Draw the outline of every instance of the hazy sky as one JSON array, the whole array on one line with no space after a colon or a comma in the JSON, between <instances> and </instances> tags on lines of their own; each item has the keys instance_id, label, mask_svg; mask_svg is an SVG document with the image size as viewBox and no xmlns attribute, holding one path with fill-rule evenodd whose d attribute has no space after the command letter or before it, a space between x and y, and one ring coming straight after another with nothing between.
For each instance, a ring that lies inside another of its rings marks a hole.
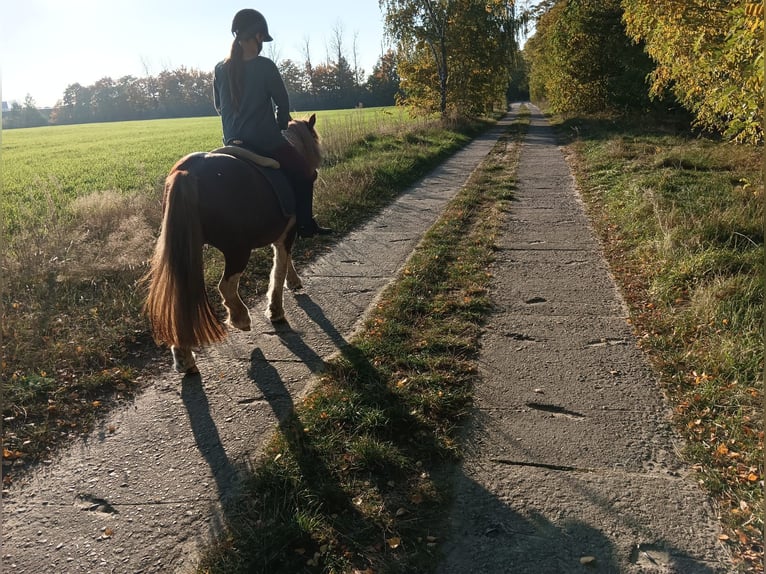
<instances>
[{"instance_id":1,"label":"hazy sky","mask_svg":"<svg viewBox=\"0 0 766 574\"><path fill-rule=\"evenodd\" d=\"M51 106L61 99L67 86L74 83L89 85L106 76L114 80L127 75L141 77L184 66L209 71L228 54L232 39L230 29L232 17L240 8L256 8L266 17L274 42L267 44L266 55L278 60L287 58L303 62L307 39L313 63L325 62L336 31L341 29L345 56L353 66L353 46L355 41L359 66L369 74L384 48L382 14L377 0L287 0L252 3L235 0L17 0L3 3L0 19L0 77L2 81L2 100L23 102L27 95L31 95L38 107Z\"/></svg>"}]
</instances>

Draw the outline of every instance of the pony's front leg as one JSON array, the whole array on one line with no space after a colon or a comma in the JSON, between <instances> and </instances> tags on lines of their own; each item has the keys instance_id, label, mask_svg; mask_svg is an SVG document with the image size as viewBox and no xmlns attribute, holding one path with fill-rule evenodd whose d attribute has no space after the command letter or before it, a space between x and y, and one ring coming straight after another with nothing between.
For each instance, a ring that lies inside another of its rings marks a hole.
<instances>
[{"instance_id":1,"label":"pony's front leg","mask_svg":"<svg viewBox=\"0 0 766 574\"><path fill-rule=\"evenodd\" d=\"M285 320L283 300L284 286L285 280L288 270L288 265L289 255L283 241L272 244L274 254L269 286L268 293L268 303L266 313L267 317L273 322L280 322Z\"/></svg>"},{"instance_id":2,"label":"pony's front leg","mask_svg":"<svg viewBox=\"0 0 766 574\"><path fill-rule=\"evenodd\" d=\"M289 289L294 291L303 288L302 282L295 269L292 257L292 250L296 237L295 233L287 233L284 238L284 243L286 254L286 282Z\"/></svg>"},{"instance_id":3,"label":"pony's front leg","mask_svg":"<svg viewBox=\"0 0 766 574\"><path fill-rule=\"evenodd\" d=\"M194 355L191 348L184 348L173 346L172 345L171 350L174 362L174 369L178 372L187 375L199 374Z\"/></svg>"},{"instance_id":4,"label":"pony's front leg","mask_svg":"<svg viewBox=\"0 0 766 574\"><path fill-rule=\"evenodd\" d=\"M291 255L288 251L287 256L287 270L286 281L288 288L294 291L302 289L303 285L301 280L295 269Z\"/></svg>"},{"instance_id":5,"label":"pony's front leg","mask_svg":"<svg viewBox=\"0 0 766 574\"><path fill-rule=\"evenodd\" d=\"M240 330L247 331L251 330L251 319L248 308L241 299L239 293L239 282L250 256L250 249L237 250L224 252L225 262L225 268L218 286L227 314L226 323Z\"/></svg>"}]
</instances>

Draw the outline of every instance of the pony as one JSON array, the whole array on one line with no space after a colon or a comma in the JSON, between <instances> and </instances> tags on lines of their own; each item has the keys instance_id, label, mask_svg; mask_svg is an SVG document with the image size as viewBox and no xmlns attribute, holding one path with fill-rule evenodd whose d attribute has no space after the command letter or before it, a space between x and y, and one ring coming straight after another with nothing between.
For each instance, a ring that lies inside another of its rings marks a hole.
<instances>
[{"instance_id":1,"label":"pony","mask_svg":"<svg viewBox=\"0 0 766 574\"><path fill-rule=\"evenodd\" d=\"M239 281L254 248L272 245L273 259L267 296L266 316L274 323L285 321L283 302L284 285L295 291L303 286L292 262L292 250L297 234L296 219L290 208L284 209L276 193L270 177L249 162L256 155L241 148L224 147L212 152L194 152L183 157L172 167L165 181L162 206L164 218L145 280L149 284L144 308L156 343L170 345L176 372L187 374L199 373L192 349L216 343L225 339L228 332L213 311L206 292L203 265L203 243L212 246L224 254L225 266L218 287L227 314L225 324L244 331L251 329L251 317L239 294ZM322 159L319 137L315 129L316 116L312 115L308 120L291 120L284 134L315 170Z\"/></svg>"}]
</instances>

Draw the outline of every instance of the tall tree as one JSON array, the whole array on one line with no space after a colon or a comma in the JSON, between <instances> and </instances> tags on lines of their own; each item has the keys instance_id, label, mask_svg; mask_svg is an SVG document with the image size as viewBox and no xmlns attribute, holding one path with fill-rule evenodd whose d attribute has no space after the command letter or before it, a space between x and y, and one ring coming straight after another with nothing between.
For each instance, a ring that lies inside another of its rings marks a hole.
<instances>
[{"instance_id":1,"label":"tall tree","mask_svg":"<svg viewBox=\"0 0 766 574\"><path fill-rule=\"evenodd\" d=\"M443 117L447 115L447 93L449 76L447 39L448 29L448 10L452 0L380 0L380 7L386 10L385 23L387 33L399 43L400 49L414 65L414 69L421 69L421 64L424 63L423 48L427 49L433 59L434 71L439 83L439 109ZM428 93L428 86L416 86L412 89L422 88L422 92Z\"/></svg>"},{"instance_id":2,"label":"tall tree","mask_svg":"<svg viewBox=\"0 0 766 574\"><path fill-rule=\"evenodd\" d=\"M513 1L500 0L379 0L385 12L386 33L397 42L402 89L411 103L427 108L434 107L445 117L450 110L462 113L474 113L486 110L494 100L502 98L508 83L511 61L517 51L516 36L519 23Z\"/></svg>"},{"instance_id":3,"label":"tall tree","mask_svg":"<svg viewBox=\"0 0 766 574\"><path fill-rule=\"evenodd\" d=\"M366 88L369 99L369 105L378 106L385 106L394 104L399 93L400 89L400 80L398 72L397 58L395 52L389 50L380 57L367 81Z\"/></svg>"},{"instance_id":4,"label":"tall tree","mask_svg":"<svg viewBox=\"0 0 766 574\"><path fill-rule=\"evenodd\" d=\"M83 86L80 83L71 84L65 89L61 104L54 109L56 122L62 124L84 123L92 121L93 117L91 109L91 102L92 88Z\"/></svg>"}]
</instances>

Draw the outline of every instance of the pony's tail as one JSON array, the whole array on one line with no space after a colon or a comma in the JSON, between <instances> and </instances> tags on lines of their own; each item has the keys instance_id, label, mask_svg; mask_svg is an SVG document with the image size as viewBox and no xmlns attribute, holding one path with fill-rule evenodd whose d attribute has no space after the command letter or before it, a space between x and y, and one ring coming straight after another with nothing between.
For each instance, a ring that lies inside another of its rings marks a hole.
<instances>
[{"instance_id":1,"label":"pony's tail","mask_svg":"<svg viewBox=\"0 0 766 574\"><path fill-rule=\"evenodd\" d=\"M202 346L220 341L226 337L226 331L215 315L210 305L205 287L202 254L202 235L197 206L198 189L197 178L185 171L175 171L168 176L165 185L164 216L160 233L146 278L150 284L144 310L151 324L155 342L185 348Z\"/></svg>"}]
</instances>

